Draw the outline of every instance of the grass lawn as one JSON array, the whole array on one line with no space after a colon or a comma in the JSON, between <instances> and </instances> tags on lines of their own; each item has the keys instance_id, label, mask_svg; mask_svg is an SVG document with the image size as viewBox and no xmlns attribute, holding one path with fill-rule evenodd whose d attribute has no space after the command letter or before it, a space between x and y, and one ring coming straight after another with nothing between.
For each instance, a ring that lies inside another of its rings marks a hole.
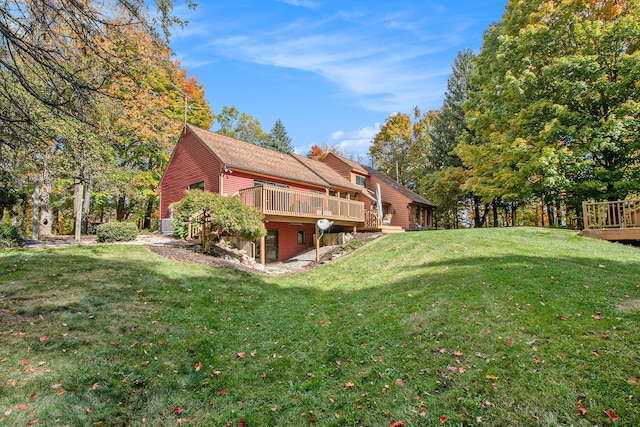
<instances>
[{"instance_id":1,"label":"grass lawn","mask_svg":"<svg viewBox=\"0 0 640 427\"><path fill-rule=\"evenodd\" d=\"M302 274L283 277L257 275L169 261L136 246L109 245L0 251L0 425L165 425L236 426L241 418L250 426L332 425L367 426L495 425L499 426L564 425L640 425L640 249L578 237L572 232L545 229L519 228L424 232L389 235L323 267Z\"/></svg>"}]
</instances>

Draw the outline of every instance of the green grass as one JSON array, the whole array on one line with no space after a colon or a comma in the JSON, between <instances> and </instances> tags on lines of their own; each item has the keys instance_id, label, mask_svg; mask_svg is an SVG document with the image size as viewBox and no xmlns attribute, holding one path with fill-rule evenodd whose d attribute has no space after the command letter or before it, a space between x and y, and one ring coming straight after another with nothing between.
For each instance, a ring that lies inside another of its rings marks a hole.
<instances>
[{"instance_id":1,"label":"green grass","mask_svg":"<svg viewBox=\"0 0 640 427\"><path fill-rule=\"evenodd\" d=\"M105 245L0 252L0 418L7 425L72 425L177 425L224 426L244 418L248 426L289 425L386 426L401 420L408 426L441 425L441 416L447 417L445 425L554 425L639 425L640 413L637 379L640 375L640 311L620 308L640 299L640 249L578 237L567 231L520 228L492 230L435 231L389 235L325 266L300 275L274 277L179 263L155 256L141 246ZM619 419L614 422L604 411L615 411ZM588 411L578 416L578 401Z\"/></svg>"}]
</instances>

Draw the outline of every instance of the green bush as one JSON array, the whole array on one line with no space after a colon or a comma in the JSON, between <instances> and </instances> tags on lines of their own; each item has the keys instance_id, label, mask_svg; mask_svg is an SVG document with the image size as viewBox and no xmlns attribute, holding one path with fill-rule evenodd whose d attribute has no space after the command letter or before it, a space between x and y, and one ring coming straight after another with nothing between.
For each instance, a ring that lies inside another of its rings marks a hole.
<instances>
[{"instance_id":1,"label":"green bush","mask_svg":"<svg viewBox=\"0 0 640 427\"><path fill-rule=\"evenodd\" d=\"M23 232L21 228L17 226L14 226L8 223L0 223L0 248L5 248L20 247L24 246L25 241Z\"/></svg>"},{"instance_id":2,"label":"green bush","mask_svg":"<svg viewBox=\"0 0 640 427\"><path fill-rule=\"evenodd\" d=\"M179 202L172 204L174 218L173 222L174 228L174 233L184 239L187 235L187 228L190 216L206 210L210 217L212 227L219 236L228 235L246 237L251 240L257 239L266 234L266 230L262 221L262 213L257 209L247 206L239 199L235 197L227 197L214 193L197 190L187 191L185 198Z\"/></svg>"},{"instance_id":3,"label":"green bush","mask_svg":"<svg viewBox=\"0 0 640 427\"><path fill-rule=\"evenodd\" d=\"M99 242L105 242L128 241L134 240L137 236L139 232L137 227L134 223L122 222L110 222L99 225L96 229L97 238Z\"/></svg>"}]
</instances>

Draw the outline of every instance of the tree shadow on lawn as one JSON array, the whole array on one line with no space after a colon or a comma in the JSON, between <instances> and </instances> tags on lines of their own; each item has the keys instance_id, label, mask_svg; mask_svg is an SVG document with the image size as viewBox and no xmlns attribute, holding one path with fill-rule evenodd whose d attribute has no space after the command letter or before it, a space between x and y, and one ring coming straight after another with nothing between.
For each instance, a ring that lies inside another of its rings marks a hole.
<instances>
[{"instance_id":1,"label":"tree shadow on lawn","mask_svg":"<svg viewBox=\"0 0 640 427\"><path fill-rule=\"evenodd\" d=\"M0 352L2 377L18 382L0 401L0 407L10 407L36 393L29 403L36 413L13 411L12 423L37 417L45 424L59 421L77 425L97 423L140 424L144 415L152 425L174 424L182 418L217 425L244 417L255 425L308 424L308 407L326 425L339 411L345 422L379 425L414 416L421 403L431 409L429 416L447 411L451 420L463 421L493 401L484 416L508 420L507 411L521 412L515 419L530 420L530 411L552 411L560 407L574 413L575 394L589 391L594 408L634 392L619 384L640 367L632 356L639 341L638 314L616 312L617 300L637 292L639 266L605 259L570 257L555 259L532 256L474 257L395 267L384 273L396 278L373 286L341 291L340 285L327 290L313 284L316 278L340 272L347 258L296 277L272 278L225 269L181 264L150 255L145 248L113 245L10 252L0 255L0 269L6 273L0 293L1 333L6 344ZM531 393L546 393L545 403L535 402L532 408L508 407L513 396L521 405ZM625 403L620 414L640 416L637 410ZM591 422L602 422L602 411L593 411ZM514 369L527 372L506 383ZM598 373L598 367L617 373L613 376ZM354 276L341 272L345 284ZM466 375L449 370L465 367ZM550 377L563 386L553 388ZM491 374L501 378L486 381ZM599 358L598 365L587 359Z\"/></svg>"}]
</instances>

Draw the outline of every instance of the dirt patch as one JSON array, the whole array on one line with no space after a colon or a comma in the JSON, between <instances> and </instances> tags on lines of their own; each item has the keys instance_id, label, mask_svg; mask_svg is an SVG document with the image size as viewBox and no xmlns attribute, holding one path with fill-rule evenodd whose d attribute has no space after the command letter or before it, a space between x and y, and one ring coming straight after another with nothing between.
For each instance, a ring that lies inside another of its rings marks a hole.
<instances>
[{"instance_id":1,"label":"dirt patch","mask_svg":"<svg viewBox=\"0 0 640 427\"><path fill-rule=\"evenodd\" d=\"M208 255L198 251L195 247L179 247L167 245L147 245L146 247L152 252L158 255L171 260L176 261L194 264L198 264L222 268L230 268L246 272L257 273L257 270L241 264L240 263Z\"/></svg>"},{"instance_id":2,"label":"dirt patch","mask_svg":"<svg viewBox=\"0 0 640 427\"><path fill-rule=\"evenodd\" d=\"M618 304L616 308L620 311L627 313L635 311L640 310L640 299L631 299L629 300L623 301Z\"/></svg>"}]
</instances>

